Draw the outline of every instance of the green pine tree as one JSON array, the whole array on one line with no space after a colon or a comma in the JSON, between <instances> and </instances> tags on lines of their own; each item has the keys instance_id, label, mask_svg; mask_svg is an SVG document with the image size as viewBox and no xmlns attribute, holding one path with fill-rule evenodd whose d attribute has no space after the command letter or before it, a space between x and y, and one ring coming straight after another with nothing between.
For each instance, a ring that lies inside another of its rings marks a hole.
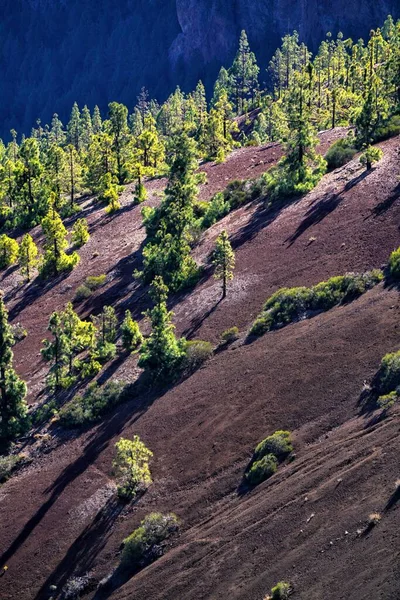
<instances>
[{"instance_id":1,"label":"green pine tree","mask_svg":"<svg viewBox=\"0 0 400 600\"><path fill-rule=\"evenodd\" d=\"M128 309L125 313L125 317L121 325L121 329L122 345L126 351L131 352L136 349L142 343L143 339L138 323L132 317L131 313Z\"/></svg>"},{"instance_id":2,"label":"green pine tree","mask_svg":"<svg viewBox=\"0 0 400 600\"><path fill-rule=\"evenodd\" d=\"M150 372L155 378L164 379L169 379L175 374L185 354L185 341L177 339L174 333L174 327L171 321L173 313L168 311L167 306L168 287L165 285L161 276L156 276L152 284L151 295L155 306L146 313L151 322L151 326L152 330L150 336L143 341L140 351L140 355L139 366Z\"/></svg>"},{"instance_id":3,"label":"green pine tree","mask_svg":"<svg viewBox=\"0 0 400 600\"><path fill-rule=\"evenodd\" d=\"M27 431L29 427L28 410L25 399L27 391L26 384L18 376L13 368L13 354L12 349L14 340L11 328L8 322L8 315L2 295L0 295L0 446L1 450L6 450L10 442Z\"/></svg>"},{"instance_id":4,"label":"green pine tree","mask_svg":"<svg viewBox=\"0 0 400 600\"><path fill-rule=\"evenodd\" d=\"M25 276L29 282L31 278L32 272L37 266L39 261L38 256L38 249L32 238L30 234L25 234L22 239L19 248L18 259L22 275Z\"/></svg>"},{"instance_id":5,"label":"green pine tree","mask_svg":"<svg viewBox=\"0 0 400 600\"><path fill-rule=\"evenodd\" d=\"M216 240L216 245L213 256L214 273L214 277L222 281L222 298L226 298L227 286L227 282L233 279L233 273L235 265L235 256L226 231L224 229Z\"/></svg>"}]
</instances>

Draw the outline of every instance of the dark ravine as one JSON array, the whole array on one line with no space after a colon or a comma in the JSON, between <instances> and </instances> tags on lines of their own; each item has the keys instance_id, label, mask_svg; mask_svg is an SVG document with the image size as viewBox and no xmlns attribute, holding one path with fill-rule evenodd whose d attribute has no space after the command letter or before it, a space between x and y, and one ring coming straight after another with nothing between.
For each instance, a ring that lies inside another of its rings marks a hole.
<instances>
[{"instance_id":1,"label":"dark ravine","mask_svg":"<svg viewBox=\"0 0 400 600\"><path fill-rule=\"evenodd\" d=\"M2 102L0 108L0 135L7 135L10 127L28 133L37 118L48 121L56 109L65 122L75 99L81 105L86 103L92 108L97 102L104 111L111 100L119 100L132 107L142 84L161 100L178 84L186 91L194 87L200 77L210 91L221 64L229 66L234 55L240 30L246 29L261 68L261 82L266 78L265 68L282 35L297 28L303 40L314 50L328 30L335 34L341 29L346 37L365 36L391 13L395 18L400 16L399 0L378 0L371 2L359 0L203 0L88 0L2 0L0 30L1 38L0 67L2 75Z\"/></svg>"}]
</instances>

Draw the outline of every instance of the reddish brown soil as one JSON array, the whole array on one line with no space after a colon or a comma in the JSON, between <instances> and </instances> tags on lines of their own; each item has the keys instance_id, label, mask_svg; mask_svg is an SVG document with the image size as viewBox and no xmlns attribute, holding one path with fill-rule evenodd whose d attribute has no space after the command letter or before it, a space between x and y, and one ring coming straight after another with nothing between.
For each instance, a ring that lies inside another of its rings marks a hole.
<instances>
[{"instance_id":1,"label":"reddish brown soil","mask_svg":"<svg viewBox=\"0 0 400 600\"><path fill-rule=\"evenodd\" d=\"M220 284L207 276L192 293L173 301L177 331L215 341L224 329L236 324L242 332L241 340L218 354L194 375L162 394L150 392L123 404L97 427L77 437L58 438L55 430L47 454L44 442L34 461L0 488L0 552L9 568L0 581L0 599L36 600L58 596L68 577L92 572L99 580L117 565L120 542L150 510L173 511L182 519L181 531L164 557L107 594L87 597L143 600L204 598L261 600L277 580L291 581L295 597L309 600L378 598L388 600L400 597L398 496L392 494L398 474L399 408L393 409L385 420L378 421L358 404L364 381L372 378L384 354L399 348L399 290L380 285L353 303L267 335L248 345L244 335L268 295L281 286L310 285L333 275L381 266L399 243L399 138L381 144L386 157L370 174L364 175L356 161L326 176L313 193L272 213L261 202L238 209L207 232L195 253L199 261L207 258L217 234L226 227L235 243L237 271L226 300L219 304ZM47 289L16 289L17 274L9 273L2 279L12 317L27 327L30 336L16 347L17 368L30 384L32 402L41 391L46 370L38 355L49 314L67 302L87 274L108 273L109 283L84 305L84 315L110 301L122 310L129 306L138 316L145 305L144 293L130 276L140 262L139 249L144 237L139 208L131 207L126 190L123 212L111 219L86 204L93 237L81 251L82 263L67 279ZM111 495L113 447L116 439L138 433L154 453L152 468L154 483L136 505L122 509ZM241 478L256 442L280 427L294 431L296 459L250 493L240 494ZM230 180L258 175L280 154L273 148L239 150L222 166L205 165L210 183L201 190L206 199ZM135 357L112 364L107 375L131 381L137 372ZM370 512L381 512L381 523L363 535ZM150 182L151 202L156 202L165 182ZM264 163L252 168L261 155ZM331 131L324 138L335 139Z\"/></svg>"}]
</instances>

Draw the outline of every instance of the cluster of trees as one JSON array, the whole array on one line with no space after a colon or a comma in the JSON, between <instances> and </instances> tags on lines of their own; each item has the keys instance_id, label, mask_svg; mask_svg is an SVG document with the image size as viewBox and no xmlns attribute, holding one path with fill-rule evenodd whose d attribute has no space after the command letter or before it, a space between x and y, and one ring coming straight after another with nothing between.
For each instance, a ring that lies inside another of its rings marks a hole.
<instances>
[{"instance_id":1,"label":"cluster of trees","mask_svg":"<svg viewBox=\"0 0 400 600\"><path fill-rule=\"evenodd\" d=\"M292 97L299 85L308 90L306 102L312 124L320 130L341 125L355 124L361 143L366 144L372 142L374 131L398 108L400 100L400 22L395 23L390 15L381 29L372 30L367 44L361 39L355 43L350 39L344 39L340 32L335 40L329 32L326 39L322 42L314 58L305 45L299 42L299 37L296 32L283 38L281 47L275 53L269 67L271 82L267 93L261 98L261 111L252 137L257 141L278 140L286 137L290 129L290 106ZM298 80L301 75L304 81Z\"/></svg>"},{"instance_id":2,"label":"cluster of trees","mask_svg":"<svg viewBox=\"0 0 400 600\"><path fill-rule=\"evenodd\" d=\"M69 387L75 383L79 377L83 379L97 375L104 364L116 355L116 343L118 331L118 321L114 308L110 306L104 306L102 311L98 316L93 315L89 321L80 318L73 308L72 303L68 303L64 311L52 313L47 327L52 337L43 341L42 357L51 364L47 380L49 388L57 391ZM133 320L131 313L128 309L120 328L123 348L130 353L139 347L143 339L137 322Z\"/></svg>"},{"instance_id":3,"label":"cluster of trees","mask_svg":"<svg viewBox=\"0 0 400 600\"><path fill-rule=\"evenodd\" d=\"M5 234L0 234L0 270L18 263L21 273L26 280L30 281L35 270L39 268L41 275L45 277L55 276L72 269L78 264L80 257L76 251L66 253L70 245L67 239L68 233L60 216L53 206L41 222L41 226L44 239L43 245L44 253L40 255L38 248L30 234L26 233L18 244L17 240ZM74 247L80 247L88 241L90 236L86 219L82 218L76 220L71 233L71 242Z\"/></svg>"}]
</instances>

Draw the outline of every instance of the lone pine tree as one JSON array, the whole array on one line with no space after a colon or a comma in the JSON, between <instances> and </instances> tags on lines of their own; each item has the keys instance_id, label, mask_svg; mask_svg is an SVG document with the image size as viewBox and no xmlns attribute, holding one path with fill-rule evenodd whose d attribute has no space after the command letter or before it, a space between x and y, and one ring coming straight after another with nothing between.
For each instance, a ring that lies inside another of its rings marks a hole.
<instances>
[{"instance_id":1,"label":"lone pine tree","mask_svg":"<svg viewBox=\"0 0 400 600\"><path fill-rule=\"evenodd\" d=\"M233 272L235 265L235 256L226 231L224 229L216 240L216 245L213 256L213 264L215 268L214 277L222 281L222 298L226 298L227 286L227 282L233 279Z\"/></svg>"}]
</instances>

